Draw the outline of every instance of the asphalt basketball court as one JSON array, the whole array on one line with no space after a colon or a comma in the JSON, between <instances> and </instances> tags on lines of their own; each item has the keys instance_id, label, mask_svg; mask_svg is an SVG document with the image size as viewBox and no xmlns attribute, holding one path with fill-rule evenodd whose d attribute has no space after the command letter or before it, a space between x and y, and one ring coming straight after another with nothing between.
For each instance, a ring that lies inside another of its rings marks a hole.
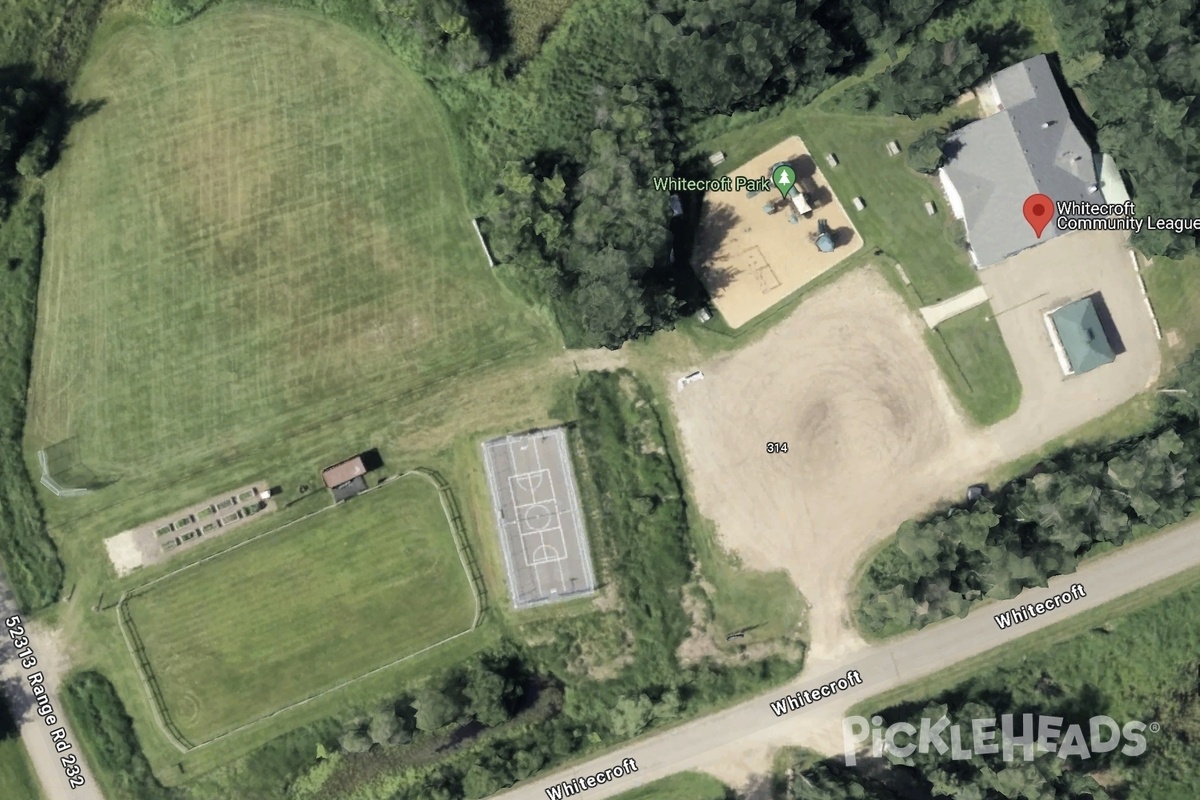
<instances>
[{"instance_id":1,"label":"asphalt basketball court","mask_svg":"<svg viewBox=\"0 0 1200 800\"><path fill-rule=\"evenodd\" d=\"M589 545L564 430L556 428L498 438L484 443L484 458L498 531L505 560L511 596L515 607L522 608L590 593L596 589Z\"/></svg>"}]
</instances>

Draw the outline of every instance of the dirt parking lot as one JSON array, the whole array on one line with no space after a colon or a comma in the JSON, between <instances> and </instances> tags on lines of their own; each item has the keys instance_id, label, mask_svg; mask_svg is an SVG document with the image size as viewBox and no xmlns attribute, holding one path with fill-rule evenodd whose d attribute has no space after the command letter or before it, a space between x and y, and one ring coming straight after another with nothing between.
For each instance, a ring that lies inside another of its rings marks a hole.
<instances>
[{"instance_id":1,"label":"dirt parking lot","mask_svg":"<svg viewBox=\"0 0 1200 800\"><path fill-rule=\"evenodd\" d=\"M1009 442L1023 442L1028 450L1108 411L1149 387L1158 377L1161 360L1159 344L1121 232L1078 232L1054 238L979 273L1022 384L1022 405L1017 414L990 429L993 436ZM1059 365L1043 317L1048 312L1092 293L1099 293L1116 329L1120 342L1113 342L1117 356L1114 362L1080 375L1065 377Z\"/></svg>"},{"instance_id":2,"label":"dirt parking lot","mask_svg":"<svg viewBox=\"0 0 1200 800\"><path fill-rule=\"evenodd\" d=\"M794 135L730 173L731 177L757 178L770 175L773 164L784 161L794 167L797 183L812 204L813 211L806 215L794 214L776 189L755 194L745 191L713 192L707 195L696 260L699 275L727 324L736 329L859 250L863 243L846 212L800 138ZM835 241L835 249L827 254L818 250L814 241L822 221ZM778 209L772 215L763 211L766 204Z\"/></svg>"},{"instance_id":3,"label":"dirt parking lot","mask_svg":"<svg viewBox=\"0 0 1200 800\"><path fill-rule=\"evenodd\" d=\"M717 522L723 541L755 569L786 569L810 603L814 658L831 657L861 642L848 626L847 588L859 558L874 543L894 533L899 523L964 486L964 464L980 469L1000 455L991 439L970 430L951 400L923 340L921 324L872 267L854 271L815 293L760 341L704 365L705 379L672 393L699 511ZM768 454L766 443L787 441L787 454Z\"/></svg>"},{"instance_id":4,"label":"dirt parking lot","mask_svg":"<svg viewBox=\"0 0 1200 800\"><path fill-rule=\"evenodd\" d=\"M872 267L856 270L816 292L758 342L700 365L706 378L676 391L673 375L670 385L698 510L716 523L724 543L757 569L786 569L811 605L812 658L831 658L861 643L849 624L848 592L857 562L873 545L893 534L900 523L960 494L999 465L1030 452L1132 398L1156 380L1161 356L1121 234L1083 233L1058 238L981 273L1023 386L1022 403L1015 415L985 430L969 426L950 396L923 340L923 326ZM1093 292L1100 292L1121 338L1116 360L1080 376L1063 377L1042 317L1046 311ZM787 454L768 454L766 443L787 441Z\"/></svg>"}]
</instances>

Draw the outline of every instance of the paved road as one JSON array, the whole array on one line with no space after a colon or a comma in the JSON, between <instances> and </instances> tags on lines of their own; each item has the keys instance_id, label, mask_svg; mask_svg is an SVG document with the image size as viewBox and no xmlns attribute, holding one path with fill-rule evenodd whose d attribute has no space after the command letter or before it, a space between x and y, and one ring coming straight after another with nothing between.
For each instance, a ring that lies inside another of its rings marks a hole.
<instances>
[{"instance_id":1,"label":"paved road","mask_svg":"<svg viewBox=\"0 0 1200 800\"><path fill-rule=\"evenodd\" d=\"M1011 643L1015 639L1200 565L1200 522L1193 522L1154 538L1125 548L1088 564L1074 574L1053 579L1047 589L1027 589L1018 598L975 611L965 619L948 621L916 634L874 646L865 646L832 662L809 663L800 679L736 706L627 745L566 770L547 775L495 797L504 800L547 800L546 788L576 777L595 775L632 757L639 770L583 792L579 800L606 798L685 769L709 770L728 780L745 779L767 767L771 750L779 746L801 744L831 755L841 752L841 720L852 705L879 693L929 676L965 659ZM1087 596L1069 605L1000 631L992 616L1020 603L1033 603L1082 583ZM768 704L796 691L816 687L845 676L849 669L861 673L863 684L777 718Z\"/></svg>"},{"instance_id":2,"label":"paved road","mask_svg":"<svg viewBox=\"0 0 1200 800\"><path fill-rule=\"evenodd\" d=\"M105 800L84 760L84 755L74 730L66 723L60 687L62 659L50 634L39 626L27 624L24 620L20 623L29 641L27 646L38 663L30 668L23 667L6 624L0 624L0 690L20 722L22 739L29 754L46 800ZM42 673L48 691L46 697L57 720L56 724L48 725L38 709L39 700L32 690L28 676ZM10 588L0 578L0 620L6 621L15 615L20 615ZM73 755L80 769L84 784L74 789L70 786L61 758ZM71 744L70 749L61 753L57 751L50 732L65 729L65 741Z\"/></svg>"}]
</instances>

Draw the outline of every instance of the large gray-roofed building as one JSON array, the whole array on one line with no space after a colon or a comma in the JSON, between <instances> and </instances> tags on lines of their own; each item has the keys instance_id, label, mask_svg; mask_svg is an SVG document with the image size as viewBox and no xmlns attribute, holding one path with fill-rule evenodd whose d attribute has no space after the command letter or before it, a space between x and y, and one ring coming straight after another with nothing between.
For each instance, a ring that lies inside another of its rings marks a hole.
<instances>
[{"instance_id":1,"label":"large gray-roofed building","mask_svg":"<svg viewBox=\"0 0 1200 800\"><path fill-rule=\"evenodd\" d=\"M1043 193L1055 201L1104 202L1091 149L1072 119L1046 56L1040 55L996 73L983 90L998 112L950 134L947 144L947 162L939 177L955 215L965 222L972 259L978 268L992 265L1040 241L1023 216L1023 203L1030 194ZM1045 229L1041 241L1058 235L1053 223Z\"/></svg>"}]
</instances>

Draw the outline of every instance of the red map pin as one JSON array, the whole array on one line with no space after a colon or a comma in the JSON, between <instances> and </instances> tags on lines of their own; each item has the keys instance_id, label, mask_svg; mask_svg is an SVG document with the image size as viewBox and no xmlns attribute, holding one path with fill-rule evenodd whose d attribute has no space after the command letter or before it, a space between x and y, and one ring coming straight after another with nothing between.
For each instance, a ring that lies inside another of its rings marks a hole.
<instances>
[{"instance_id":1,"label":"red map pin","mask_svg":"<svg viewBox=\"0 0 1200 800\"><path fill-rule=\"evenodd\" d=\"M1054 207L1052 199L1044 194L1037 193L1029 196L1024 203L1023 212L1026 219L1040 240L1044 230L1054 215Z\"/></svg>"}]
</instances>

